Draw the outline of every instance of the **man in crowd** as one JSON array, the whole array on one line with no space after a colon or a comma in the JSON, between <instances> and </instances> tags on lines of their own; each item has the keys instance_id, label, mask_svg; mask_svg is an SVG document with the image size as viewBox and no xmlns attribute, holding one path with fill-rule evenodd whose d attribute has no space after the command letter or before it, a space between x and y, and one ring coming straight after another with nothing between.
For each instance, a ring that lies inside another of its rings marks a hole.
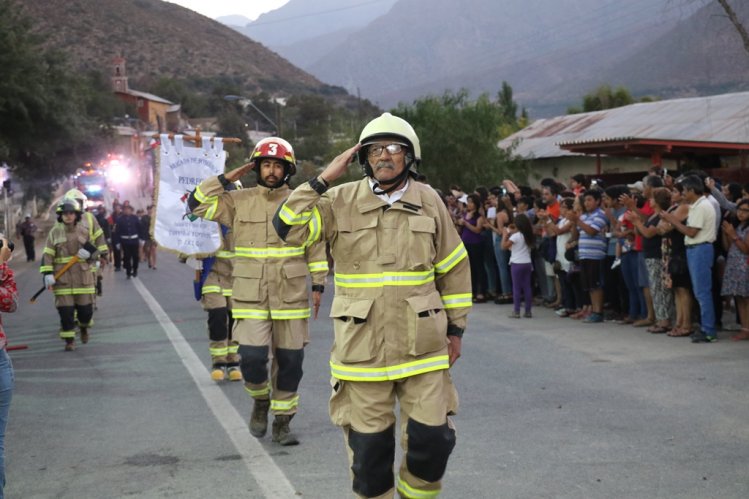
<instances>
[{"instance_id":1,"label":"man in crowd","mask_svg":"<svg viewBox=\"0 0 749 499\"><path fill-rule=\"evenodd\" d=\"M35 250L34 245L35 239L35 235L38 229L36 225L31 218L31 214L27 213L22 223L18 227L16 236L22 238L26 254L27 262L33 262L35 259Z\"/></svg>"}]
</instances>

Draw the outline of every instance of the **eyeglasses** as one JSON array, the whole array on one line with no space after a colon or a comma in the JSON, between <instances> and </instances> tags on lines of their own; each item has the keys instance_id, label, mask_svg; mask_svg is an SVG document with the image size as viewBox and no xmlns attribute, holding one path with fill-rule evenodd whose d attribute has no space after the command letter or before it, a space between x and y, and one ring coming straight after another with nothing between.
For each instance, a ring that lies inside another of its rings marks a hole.
<instances>
[{"instance_id":1,"label":"eyeglasses","mask_svg":"<svg viewBox=\"0 0 749 499\"><path fill-rule=\"evenodd\" d=\"M404 147L407 147L406 144L396 143L392 143L388 144L374 144L370 145L367 151L368 158L376 158L381 156L383 149L387 151L389 155L396 155L402 152Z\"/></svg>"}]
</instances>

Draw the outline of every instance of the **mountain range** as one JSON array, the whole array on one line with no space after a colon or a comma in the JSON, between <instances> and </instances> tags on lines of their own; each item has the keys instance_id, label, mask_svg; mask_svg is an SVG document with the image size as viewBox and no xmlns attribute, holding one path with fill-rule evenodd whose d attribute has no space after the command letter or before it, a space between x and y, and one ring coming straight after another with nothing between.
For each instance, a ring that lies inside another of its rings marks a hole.
<instances>
[{"instance_id":1,"label":"mountain range","mask_svg":"<svg viewBox=\"0 0 749 499\"><path fill-rule=\"evenodd\" d=\"M701 0L461 0L323 0L316 2L290 0L287 4L243 26L232 27L262 43L322 81L341 86L386 108L423 96L466 87L475 95L484 91L494 95L505 80L513 86L517 100L536 117L562 113L567 107L580 103L582 95L601 84L624 85L634 94L663 98L746 90L749 85L749 58L739 36L716 1ZM734 0L730 2L745 25L749 25L749 2Z\"/></svg>"},{"instance_id":2,"label":"mountain range","mask_svg":"<svg viewBox=\"0 0 749 499\"><path fill-rule=\"evenodd\" d=\"M112 60L117 54L126 57L130 87L143 90L151 83L163 77L168 77L208 82L226 82L237 86L249 94L265 91L271 94L311 93L348 98L344 90L327 85L260 44L218 22L177 5L159 0L67 0L63 3L53 0L24 0L16 2L32 21L34 30L45 39L45 44L63 51L75 69L86 71L94 70L106 75L112 70Z\"/></svg>"}]
</instances>

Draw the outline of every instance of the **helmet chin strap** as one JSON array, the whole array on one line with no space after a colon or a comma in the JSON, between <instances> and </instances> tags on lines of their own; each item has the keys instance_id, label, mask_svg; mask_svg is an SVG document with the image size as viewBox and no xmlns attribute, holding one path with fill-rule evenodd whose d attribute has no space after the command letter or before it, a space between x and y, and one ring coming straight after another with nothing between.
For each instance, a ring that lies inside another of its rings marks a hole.
<instances>
[{"instance_id":1,"label":"helmet chin strap","mask_svg":"<svg viewBox=\"0 0 749 499\"><path fill-rule=\"evenodd\" d=\"M372 175L373 182L372 189L374 194L380 196L378 195L388 194L398 188L403 180L407 178L410 172L410 166L414 163L411 160L405 167L403 171L398 175L392 179L388 181L386 185L390 185L391 186L384 189L381 189L382 182L378 181Z\"/></svg>"}]
</instances>

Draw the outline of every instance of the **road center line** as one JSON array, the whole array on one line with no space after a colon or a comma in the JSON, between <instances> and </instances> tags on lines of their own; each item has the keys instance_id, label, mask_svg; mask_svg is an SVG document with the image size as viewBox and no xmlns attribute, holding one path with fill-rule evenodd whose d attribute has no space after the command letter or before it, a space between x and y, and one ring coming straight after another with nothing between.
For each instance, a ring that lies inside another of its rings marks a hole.
<instances>
[{"instance_id":1,"label":"road center line","mask_svg":"<svg viewBox=\"0 0 749 499\"><path fill-rule=\"evenodd\" d=\"M298 497L296 491L283 472L273 461L269 454L255 438L250 437L246 422L216 384L211 380L207 370L179 330L140 280L136 278L132 282L162 327L187 370L191 375L201 394L239 453L246 467L267 498Z\"/></svg>"}]
</instances>

